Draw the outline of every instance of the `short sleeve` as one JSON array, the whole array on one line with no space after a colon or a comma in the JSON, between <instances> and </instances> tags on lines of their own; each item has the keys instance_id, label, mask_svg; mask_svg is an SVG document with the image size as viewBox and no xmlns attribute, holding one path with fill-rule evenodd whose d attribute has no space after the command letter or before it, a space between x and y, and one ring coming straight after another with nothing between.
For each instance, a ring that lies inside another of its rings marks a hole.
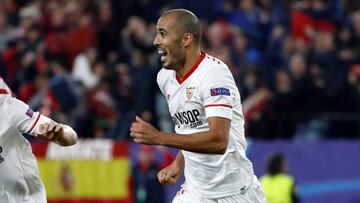
<instances>
[{"instance_id":1,"label":"short sleeve","mask_svg":"<svg viewBox=\"0 0 360 203\"><path fill-rule=\"evenodd\" d=\"M232 114L234 102L234 98L236 93L234 87L234 81L231 73L225 65L224 67L216 68L212 71L208 71L206 76L204 80L201 84L201 88L203 104L205 108L206 116L207 118L212 117L222 117L227 118L231 120L232 118Z\"/></svg>"},{"instance_id":2,"label":"short sleeve","mask_svg":"<svg viewBox=\"0 0 360 203\"><path fill-rule=\"evenodd\" d=\"M15 126L21 133L28 133L32 135L36 135L36 134L40 133L39 126L42 123L50 122L52 120L51 119L47 117L42 115L38 112L34 112L28 105L21 101L15 98L12 97L6 100L6 107L7 113L10 119L11 124Z\"/></svg>"}]
</instances>

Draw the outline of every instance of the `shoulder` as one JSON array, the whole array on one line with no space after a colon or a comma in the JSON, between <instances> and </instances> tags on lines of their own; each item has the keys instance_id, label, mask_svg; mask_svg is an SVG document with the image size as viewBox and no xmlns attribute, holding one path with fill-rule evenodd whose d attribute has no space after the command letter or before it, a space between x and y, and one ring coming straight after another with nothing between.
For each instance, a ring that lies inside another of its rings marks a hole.
<instances>
[{"instance_id":1,"label":"shoulder","mask_svg":"<svg viewBox=\"0 0 360 203\"><path fill-rule=\"evenodd\" d=\"M285 173L281 173L274 176L274 177L278 179L278 180L282 180L283 183L287 183L291 185L292 184L294 183L294 178L292 176Z\"/></svg>"},{"instance_id":2,"label":"shoulder","mask_svg":"<svg viewBox=\"0 0 360 203\"><path fill-rule=\"evenodd\" d=\"M9 125L13 125L16 126L23 116L25 116L29 107L25 103L10 95L3 95L1 96L0 97L0 112L2 120L8 122Z\"/></svg>"},{"instance_id":3,"label":"shoulder","mask_svg":"<svg viewBox=\"0 0 360 203\"><path fill-rule=\"evenodd\" d=\"M221 60L208 54L207 53L204 59L204 65L206 66L206 70L208 73L209 74L216 75L220 73L221 74L227 74L231 73L227 65Z\"/></svg>"},{"instance_id":4,"label":"shoulder","mask_svg":"<svg viewBox=\"0 0 360 203\"><path fill-rule=\"evenodd\" d=\"M294 178L290 175L286 174L282 174L283 178L288 180L289 182L293 183L294 182Z\"/></svg>"},{"instance_id":5,"label":"shoulder","mask_svg":"<svg viewBox=\"0 0 360 203\"><path fill-rule=\"evenodd\" d=\"M174 73L174 71L172 70L167 70L163 68L157 73L157 82L159 86L162 86Z\"/></svg>"},{"instance_id":6,"label":"shoulder","mask_svg":"<svg viewBox=\"0 0 360 203\"><path fill-rule=\"evenodd\" d=\"M233 80L233 77L231 72L226 64L219 59L210 55L207 54L205 58L204 59L202 70L202 74L204 79L204 82L209 81L207 82L220 81L229 81Z\"/></svg>"},{"instance_id":7,"label":"shoulder","mask_svg":"<svg viewBox=\"0 0 360 203\"><path fill-rule=\"evenodd\" d=\"M157 76L159 78L160 78L167 77L165 76L172 74L170 73L174 71L170 70L169 70L162 68L158 71Z\"/></svg>"},{"instance_id":8,"label":"shoulder","mask_svg":"<svg viewBox=\"0 0 360 203\"><path fill-rule=\"evenodd\" d=\"M28 105L26 104L22 101L16 98L9 95L8 95L0 104L2 108L8 112L8 115L12 114L16 114L22 112L26 112Z\"/></svg>"}]
</instances>

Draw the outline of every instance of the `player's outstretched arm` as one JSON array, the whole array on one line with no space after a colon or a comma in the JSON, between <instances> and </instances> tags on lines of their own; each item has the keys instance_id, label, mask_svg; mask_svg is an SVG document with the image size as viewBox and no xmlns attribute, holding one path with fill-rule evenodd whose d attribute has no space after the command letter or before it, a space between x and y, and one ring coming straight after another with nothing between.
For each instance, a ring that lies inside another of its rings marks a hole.
<instances>
[{"instance_id":1,"label":"player's outstretched arm","mask_svg":"<svg viewBox=\"0 0 360 203\"><path fill-rule=\"evenodd\" d=\"M40 124L39 129L41 133L37 134L36 137L43 138L54 142L62 146L69 146L75 144L77 141L77 134L70 126L52 121L46 123Z\"/></svg>"}]
</instances>

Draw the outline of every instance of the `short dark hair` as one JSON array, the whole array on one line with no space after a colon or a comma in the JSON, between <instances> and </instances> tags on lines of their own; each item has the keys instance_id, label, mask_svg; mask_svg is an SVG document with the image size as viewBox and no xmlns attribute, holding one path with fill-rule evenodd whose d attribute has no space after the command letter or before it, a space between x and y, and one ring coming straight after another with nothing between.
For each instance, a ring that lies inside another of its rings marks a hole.
<instances>
[{"instance_id":1,"label":"short dark hair","mask_svg":"<svg viewBox=\"0 0 360 203\"><path fill-rule=\"evenodd\" d=\"M284 160L285 160L283 155L279 153L274 153L276 154L271 155L268 160L267 165L267 173L271 176L284 172L283 169Z\"/></svg>"},{"instance_id":2,"label":"short dark hair","mask_svg":"<svg viewBox=\"0 0 360 203\"><path fill-rule=\"evenodd\" d=\"M175 20L176 24L183 33L191 33L194 37L195 41L199 44L200 44L202 36L202 31L200 22L196 15L190 11L185 9L173 9L166 12L162 15L162 17L166 16L170 14L175 14Z\"/></svg>"}]
</instances>

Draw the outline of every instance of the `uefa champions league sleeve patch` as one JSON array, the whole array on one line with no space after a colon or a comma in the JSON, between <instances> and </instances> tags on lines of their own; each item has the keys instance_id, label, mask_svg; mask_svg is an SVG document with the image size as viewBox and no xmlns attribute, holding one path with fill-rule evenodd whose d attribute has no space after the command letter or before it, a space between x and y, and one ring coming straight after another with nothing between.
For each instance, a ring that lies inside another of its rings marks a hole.
<instances>
[{"instance_id":1,"label":"uefa champions league sleeve patch","mask_svg":"<svg viewBox=\"0 0 360 203\"><path fill-rule=\"evenodd\" d=\"M210 89L210 92L211 96L220 96L218 95L230 96L230 90L226 88L220 87L218 88L216 88Z\"/></svg>"}]
</instances>

